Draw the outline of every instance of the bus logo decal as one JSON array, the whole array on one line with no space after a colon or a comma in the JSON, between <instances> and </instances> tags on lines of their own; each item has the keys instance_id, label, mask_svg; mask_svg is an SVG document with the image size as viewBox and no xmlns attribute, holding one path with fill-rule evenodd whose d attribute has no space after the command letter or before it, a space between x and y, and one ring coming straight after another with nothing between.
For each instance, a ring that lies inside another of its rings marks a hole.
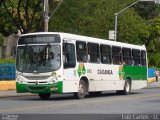
<instances>
[{"instance_id":1,"label":"bus logo decal","mask_svg":"<svg viewBox=\"0 0 160 120\"><path fill-rule=\"evenodd\" d=\"M113 74L112 70L110 70L98 69L97 72L97 74L101 74L112 75Z\"/></svg>"},{"instance_id":2,"label":"bus logo decal","mask_svg":"<svg viewBox=\"0 0 160 120\"><path fill-rule=\"evenodd\" d=\"M82 74L83 76L86 72L86 71L85 67L83 63L80 63L78 68L78 72L79 78Z\"/></svg>"},{"instance_id":3,"label":"bus logo decal","mask_svg":"<svg viewBox=\"0 0 160 120\"><path fill-rule=\"evenodd\" d=\"M35 81L35 85L38 85L39 84L38 81Z\"/></svg>"},{"instance_id":4,"label":"bus logo decal","mask_svg":"<svg viewBox=\"0 0 160 120\"><path fill-rule=\"evenodd\" d=\"M120 81L121 80L125 79L124 78L125 72L123 70L123 66L121 66L123 65L119 66L119 71L118 72Z\"/></svg>"}]
</instances>

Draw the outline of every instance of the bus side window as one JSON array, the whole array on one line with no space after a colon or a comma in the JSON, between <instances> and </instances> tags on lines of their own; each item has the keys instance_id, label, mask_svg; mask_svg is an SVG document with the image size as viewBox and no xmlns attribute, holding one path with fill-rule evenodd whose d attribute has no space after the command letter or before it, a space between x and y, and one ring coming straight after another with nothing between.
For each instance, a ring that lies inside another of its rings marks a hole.
<instances>
[{"instance_id":1,"label":"bus side window","mask_svg":"<svg viewBox=\"0 0 160 120\"><path fill-rule=\"evenodd\" d=\"M113 46L112 49L112 63L115 64L119 65L122 64L122 55L121 57L122 54L121 47L117 47Z\"/></svg>"},{"instance_id":2,"label":"bus side window","mask_svg":"<svg viewBox=\"0 0 160 120\"><path fill-rule=\"evenodd\" d=\"M111 46L107 45L100 45L101 57L101 62L104 64L110 64L111 62Z\"/></svg>"},{"instance_id":3,"label":"bus side window","mask_svg":"<svg viewBox=\"0 0 160 120\"><path fill-rule=\"evenodd\" d=\"M137 66L141 66L141 54L140 50L132 49L132 64Z\"/></svg>"},{"instance_id":4,"label":"bus side window","mask_svg":"<svg viewBox=\"0 0 160 120\"><path fill-rule=\"evenodd\" d=\"M99 51L99 44L91 43L89 43L87 44L88 48L88 58L89 62L94 63L100 63L100 59L99 56L100 58Z\"/></svg>"},{"instance_id":5,"label":"bus side window","mask_svg":"<svg viewBox=\"0 0 160 120\"><path fill-rule=\"evenodd\" d=\"M132 65L131 58L131 49L129 48L122 48L123 60L122 64L131 65Z\"/></svg>"},{"instance_id":6,"label":"bus side window","mask_svg":"<svg viewBox=\"0 0 160 120\"><path fill-rule=\"evenodd\" d=\"M68 43L64 43L63 46L63 56L64 68L72 68L76 66L75 53L75 48L74 44Z\"/></svg>"},{"instance_id":7,"label":"bus side window","mask_svg":"<svg viewBox=\"0 0 160 120\"><path fill-rule=\"evenodd\" d=\"M145 51L141 51L141 62L142 66L146 66L146 52Z\"/></svg>"},{"instance_id":8,"label":"bus side window","mask_svg":"<svg viewBox=\"0 0 160 120\"><path fill-rule=\"evenodd\" d=\"M76 46L77 60L79 62L87 62L87 47L85 42L76 41L78 42L76 42Z\"/></svg>"}]
</instances>

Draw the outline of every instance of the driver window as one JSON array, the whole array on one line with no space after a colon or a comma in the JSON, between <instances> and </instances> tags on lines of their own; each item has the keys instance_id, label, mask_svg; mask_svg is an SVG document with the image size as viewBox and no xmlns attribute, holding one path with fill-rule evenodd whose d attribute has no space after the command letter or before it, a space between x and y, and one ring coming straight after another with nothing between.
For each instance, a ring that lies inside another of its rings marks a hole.
<instances>
[{"instance_id":1,"label":"driver window","mask_svg":"<svg viewBox=\"0 0 160 120\"><path fill-rule=\"evenodd\" d=\"M76 66L75 53L75 48L74 44L68 43L64 43L63 46L63 58L64 68L72 68Z\"/></svg>"}]
</instances>

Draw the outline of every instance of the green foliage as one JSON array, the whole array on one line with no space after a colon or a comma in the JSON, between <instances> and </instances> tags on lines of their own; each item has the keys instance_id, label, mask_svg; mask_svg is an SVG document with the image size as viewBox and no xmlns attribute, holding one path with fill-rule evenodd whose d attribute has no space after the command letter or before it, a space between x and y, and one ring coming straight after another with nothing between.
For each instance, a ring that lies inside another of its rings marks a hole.
<instances>
[{"instance_id":1,"label":"green foliage","mask_svg":"<svg viewBox=\"0 0 160 120\"><path fill-rule=\"evenodd\" d=\"M108 39L108 31L114 29L114 22L115 18L114 13L119 11L123 9L128 6L129 3L133 3L132 2L131 0L115 1L117 0L89 0L85 1L81 0L77 1L73 0L65 0L62 6L58 10L50 22L50 31L59 31L68 32L72 33L101 38ZM118 41L126 42L130 43L139 44L144 44L145 39L149 37L150 33L149 32L149 27L146 25L144 20L139 16L137 14L133 9L128 9L128 10L118 16Z\"/></svg>"},{"instance_id":2,"label":"green foliage","mask_svg":"<svg viewBox=\"0 0 160 120\"><path fill-rule=\"evenodd\" d=\"M15 64L15 59L11 58L4 58L6 59L0 58L0 64Z\"/></svg>"},{"instance_id":3,"label":"green foliage","mask_svg":"<svg viewBox=\"0 0 160 120\"><path fill-rule=\"evenodd\" d=\"M125 8L137 0L63 0L62 4L55 13L49 22L49 31L65 32L70 33L106 39L108 39L108 30L114 30L115 15L114 14ZM117 41L125 42L133 44L137 44L140 45L145 44L148 50L149 64L153 66L159 66L160 64L157 56L159 56L160 52L160 42L159 38L160 34L160 17L158 17L160 14L160 5L156 5L150 2L139 2L139 3L130 8L123 12L118 15L118 26ZM43 4L42 0L3 0L3 5L1 2L0 13L0 31L3 35L7 35L12 33L20 29L22 33L41 31L43 30ZM60 1L54 0L50 0L49 5L50 15L54 10Z\"/></svg>"},{"instance_id":4,"label":"green foliage","mask_svg":"<svg viewBox=\"0 0 160 120\"><path fill-rule=\"evenodd\" d=\"M106 1L107 0L99 0L101 1L93 0L82 1L84 0L77 1L73 0L65 0L61 7L59 8L53 17L50 21L50 31L60 31L78 34L96 37L103 38L107 39L108 35L108 31L109 29L113 29L114 27L113 20L114 22L114 11L112 8L115 1L114 0L110 0ZM111 3L110 4L106 4L108 3L108 1ZM107 9L108 7L108 11Z\"/></svg>"},{"instance_id":5,"label":"green foliage","mask_svg":"<svg viewBox=\"0 0 160 120\"><path fill-rule=\"evenodd\" d=\"M3 6L1 7L0 8L0 32L5 36L7 36L13 33L16 33L18 29L16 27L12 21L11 17L10 17L6 11Z\"/></svg>"},{"instance_id":6,"label":"green foliage","mask_svg":"<svg viewBox=\"0 0 160 120\"><path fill-rule=\"evenodd\" d=\"M148 20L153 19L159 15L160 13L160 6L159 5L154 3L155 2L140 2L139 4L135 5L135 9L136 11L143 19Z\"/></svg>"},{"instance_id":7,"label":"green foliage","mask_svg":"<svg viewBox=\"0 0 160 120\"><path fill-rule=\"evenodd\" d=\"M151 25L150 23L150 38L148 42L147 49L148 49L149 65L151 65L156 67L160 67L160 58L159 60L160 56L160 16L158 16L158 17L150 21Z\"/></svg>"},{"instance_id":8,"label":"green foliage","mask_svg":"<svg viewBox=\"0 0 160 120\"><path fill-rule=\"evenodd\" d=\"M131 0L125 0L121 1L113 0L86 0L88 1L80 0L79 1L73 0L65 0L61 7L60 7L54 15L50 20L50 31L59 31L66 32L83 35L101 38L108 39L108 31L114 29L114 22L115 18L114 13L118 12L134 2L136 1ZM160 47L158 48L159 43L157 38L160 36L160 31L159 30L160 26L158 20L151 20L151 19L156 17L159 13L158 11L159 7L154 4L147 3L143 2L145 3L141 3L137 6L135 6L129 9L118 15L118 34L117 32L118 41L124 42L141 45L145 44L147 46L149 58L149 64L151 65L155 65L155 66L159 65L158 59L159 58L155 56L159 54L158 52ZM158 54L152 54L153 51L157 53ZM151 9L153 11L150 13Z\"/></svg>"},{"instance_id":9,"label":"green foliage","mask_svg":"<svg viewBox=\"0 0 160 120\"><path fill-rule=\"evenodd\" d=\"M160 68L160 61L159 57L160 59L160 54L158 53L154 53L156 54L149 54L149 65L152 66L159 68Z\"/></svg>"},{"instance_id":10,"label":"green foliage","mask_svg":"<svg viewBox=\"0 0 160 120\"><path fill-rule=\"evenodd\" d=\"M3 27L0 27L0 31L3 32L4 35L7 35L12 33L18 30L23 34L24 33L39 31L42 27L41 27L43 16L43 4L42 0L3 0L3 3L0 12L0 19L2 22L0 25ZM7 21L6 19L7 17Z\"/></svg>"},{"instance_id":11,"label":"green foliage","mask_svg":"<svg viewBox=\"0 0 160 120\"><path fill-rule=\"evenodd\" d=\"M159 17L155 18L153 23L151 27L152 27L152 31L151 31L154 38L156 38L160 36L160 15Z\"/></svg>"}]
</instances>

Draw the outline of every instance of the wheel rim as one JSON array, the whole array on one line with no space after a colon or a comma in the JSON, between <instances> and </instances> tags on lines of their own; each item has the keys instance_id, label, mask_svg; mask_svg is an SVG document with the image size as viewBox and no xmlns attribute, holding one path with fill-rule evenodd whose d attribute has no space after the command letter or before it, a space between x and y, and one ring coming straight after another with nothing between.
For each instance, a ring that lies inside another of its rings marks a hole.
<instances>
[{"instance_id":1,"label":"wheel rim","mask_svg":"<svg viewBox=\"0 0 160 120\"><path fill-rule=\"evenodd\" d=\"M126 91L128 94L130 90L130 86L128 82L126 84Z\"/></svg>"},{"instance_id":2,"label":"wheel rim","mask_svg":"<svg viewBox=\"0 0 160 120\"><path fill-rule=\"evenodd\" d=\"M84 91L84 86L85 85L81 84L79 86L79 94L82 95L84 94L85 90Z\"/></svg>"}]
</instances>

